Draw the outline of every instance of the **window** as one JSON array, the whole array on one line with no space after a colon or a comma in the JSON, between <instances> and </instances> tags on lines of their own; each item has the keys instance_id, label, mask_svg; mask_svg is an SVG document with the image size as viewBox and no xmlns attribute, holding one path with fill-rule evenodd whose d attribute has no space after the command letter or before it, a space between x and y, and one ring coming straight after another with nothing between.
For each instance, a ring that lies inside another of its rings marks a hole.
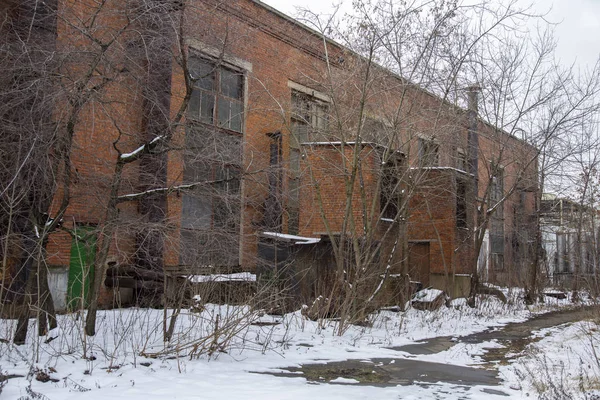
<instances>
[{"instance_id":1,"label":"window","mask_svg":"<svg viewBox=\"0 0 600 400\"><path fill-rule=\"evenodd\" d=\"M293 142L292 146L298 146L302 143L311 141L328 140L327 130L328 122L328 104L316 98L300 92L292 91L292 126Z\"/></svg>"},{"instance_id":2,"label":"window","mask_svg":"<svg viewBox=\"0 0 600 400\"><path fill-rule=\"evenodd\" d=\"M185 191L182 195L181 241L180 264L188 266L212 265L217 266L239 266L239 235L241 215L241 177L242 157L243 95L243 74L232 69L216 65L204 59L192 58L190 62L190 72L194 80L194 86L188 106L187 113L188 124L186 128L184 160L185 164L183 179L185 183L194 185L193 189Z\"/></svg>"},{"instance_id":3,"label":"window","mask_svg":"<svg viewBox=\"0 0 600 400\"><path fill-rule=\"evenodd\" d=\"M206 60L198 58L190 58L190 72L194 81L194 87L188 104L187 117L193 120L238 132L242 132L243 100L243 74L228 68L216 65Z\"/></svg>"},{"instance_id":4,"label":"window","mask_svg":"<svg viewBox=\"0 0 600 400\"><path fill-rule=\"evenodd\" d=\"M492 267L498 270L504 268L504 217L503 204L500 204L491 216L490 223L490 250L492 258ZM494 207L502 200L504 193L503 179L504 171L502 167L494 164L491 165L491 178L490 182L488 207Z\"/></svg>"},{"instance_id":5,"label":"window","mask_svg":"<svg viewBox=\"0 0 600 400\"><path fill-rule=\"evenodd\" d=\"M184 265L201 265L234 266L239 264L239 231L241 212L241 138L237 135L230 135L218 130L204 128L192 125L186 129L186 139L185 165L183 177L186 184L195 184L194 188L182 193L181 243L180 262Z\"/></svg>"},{"instance_id":6,"label":"window","mask_svg":"<svg viewBox=\"0 0 600 400\"><path fill-rule=\"evenodd\" d=\"M456 168L459 170L463 171L468 172L468 161L466 153L462 149L458 148L456 152Z\"/></svg>"},{"instance_id":7,"label":"window","mask_svg":"<svg viewBox=\"0 0 600 400\"><path fill-rule=\"evenodd\" d=\"M292 99L291 132L289 164L288 195L288 205L287 209L288 217L288 234L297 234L299 231L299 207L300 173L301 152L300 145L306 142L322 140L328 140L327 130L328 120L328 105L324 102L306 94L296 91L292 91Z\"/></svg>"},{"instance_id":8,"label":"window","mask_svg":"<svg viewBox=\"0 0 600 400\"><path fill-rule=\"evenodd\" d=\"M419 162L421 167L434 167L438 165L438 161L439 145L435 141L431 139L419 138L418 145L418 152Z\"/></svg>"},{"instance_id":9,"label":"window","mask_svg":"<svg viewBox=\"0 0 600 400\"><path fill-rule=\"evenodd\" d=\"M457 177L457 181L456 182L457 186L456 193L456 228L467 228L467 209L466 194L467 184L464 180Z\"/></svg>"},{"instance_id":10,"label":"window","mask_svg":"<svg viewBox=\"0 0 600 400\"><path fill-rule=\"evenodd\" d=\"M401 178L403 170L401 157L394 155L388 161L383 164L381 183L380 206L381 217L384 218L397 220L402 204L402 197Z\"/></svg>"},{"instance_id":11,"label":"window","mask_svg":"<svg viewBox=\"0 0 600 400\"><path fill-rule=\"evenodd\" d=\"M270 139L269 154L268 187L268 195L265 203L264 228L269 231L274 232L281 232L282 218L282 184L283 180L281 164L282 158L282 136L280 132L268 134Z\"/></svg>"}]
</instances>

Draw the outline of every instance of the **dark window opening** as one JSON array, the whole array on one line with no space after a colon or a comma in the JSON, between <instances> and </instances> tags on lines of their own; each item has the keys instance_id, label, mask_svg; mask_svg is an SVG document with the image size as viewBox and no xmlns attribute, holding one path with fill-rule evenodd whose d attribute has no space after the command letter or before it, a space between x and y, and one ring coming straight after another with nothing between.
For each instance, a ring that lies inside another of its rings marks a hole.
<instances>
[{"instance_id":1,"label":"dark window opening","mask_svg":"<svg viewBox=\"0 0 600 400\"><path fill-rule=\"evenodd\" d=\"M395 220L398 218L402 205L402 194L401 179L403 171L401 158L396 156L392 156L391 159L384 163L382 169L380 196L380 210L382 218Z\"/></svg>"}]
</instances>

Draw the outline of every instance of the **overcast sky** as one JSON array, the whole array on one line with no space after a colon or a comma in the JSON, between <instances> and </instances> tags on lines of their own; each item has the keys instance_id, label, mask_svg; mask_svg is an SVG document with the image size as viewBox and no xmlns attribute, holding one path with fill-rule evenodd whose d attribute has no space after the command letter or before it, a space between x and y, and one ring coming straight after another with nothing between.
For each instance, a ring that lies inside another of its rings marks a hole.
<instances>
[{"instance_id":1,"label":"overcast sky","mask_svg":"<svg viewBox=\"0 0 600 400\"><path fill-rule=\"evenodd\" d=\"M559 40L557 52L557 56L564 66L574 63L581 68L591 68L600 54L600 0L537 0L534 5L534 9L540 13L548 12L547 19L552 22L561 22L556 28L556 36ZM297 7L304 7L320 13L331 12L333 0L261 0L265 3L289 15L294 16ZM350 8L351 0L337 0L336 3L343 3L344 7Z\"/></svg>"}]
</instances>

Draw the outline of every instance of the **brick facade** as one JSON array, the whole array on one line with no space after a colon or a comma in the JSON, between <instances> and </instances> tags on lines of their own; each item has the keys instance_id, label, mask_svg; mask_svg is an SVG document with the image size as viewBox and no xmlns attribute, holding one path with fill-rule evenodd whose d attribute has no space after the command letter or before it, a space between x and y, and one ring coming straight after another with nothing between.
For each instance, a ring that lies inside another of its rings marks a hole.
<instances>
[{"instance_id":1,"label":"brick facade","mask_svg":"<svg viewBox=\"0 0 600 400\"><path fill-rule=\"evenodd\" d=\"M472 274L474 254L471 236L464 233L475 226L475 202L468 203L468 225L457 229L457 179L469 179L468 174L456 170L459 150L467 151L468 113L378 67L373 70L366 97L359 89L365 64L358 56L330 41L326 41L305 26L257 1L249 0L195 0L186 11L183 42L190 57L205 58L243 75L244 94L243 147L240 231L240 266L250 271L256 266L257 232L264 229L265 206L269 190L270 148L273 134L281 132L281 202L283 206L282 231L287 232L291 218L285 207L289 201L293 122L292 95L295 91L329 108L329 141L353 143L361 126L360 115L378 124L369 142L378 142L378 147L367 144L341 146L333 143L301 144L299 215L299 235L313 237L342 230L347 188L342 159L351 162L357 150L361 168L350 203L355 229L351 234L360 235L365 222L370 222L381 239L391 221L380 221L378 188L382 162L376 147L396 149L406 156L407 164L403 177L410 185L407 219L403 221L407 244L429 242L431 275ZM74 223L102 226L110 181L117 157L114 141L122 152L133 151L141 142L143 112L140 82L116 79L104 88L104 104L90 102L78 119L73 154L73 167L77 176L72 185L72 200L65 217L65 227L73 227ZM479 189L478 198L485 198L490 176L490 162L499 158L504 170L504 188L510 188L524 168L529 179L529 186L521 188L503 205L506 249L503 267L489 272L491 276L514 280L515 257L510 239L526 220L520 217L535 210L535 162L525 166L518 163L531 157L535 149L479 120ZM145 222L137 202L128 202L119 206L123 225L117 230L110 252L109 260L125 264L134 262L137 226ZM183 198L178 192L167 196L165 267L177 269L180 260L180 233ZM71 238L66 232L53 233L48 249L50 265L69 265ZM187 91L181 68L173 63L170 112L175 116ZM419 169L419 140L431 140L438 146L437 165L444 168L427 170ZM167 186L183 184L184 154L175 150L168 153ZM63 23L58 29L58 40L62 47L84 48L91 45L82 35ZM123 25L123 10L111 2L100 14L105 20L106 36ZM126 173L120 189L123 194L136 192L141 172L134 164ZM93 7L85 2L64 1L62 12L86 16ZM172 148L185 146L185 128L176 125ZM395 270L401 272L400 265L407 256L403 247L395 258ZM74 76L86 71L77 71L77 61L73 61ZM122 50L134 38L123 38ZM324 215L330 227L324 226ZM401 119L392 121L394 114Z\"/></svg>"}]
</instances>

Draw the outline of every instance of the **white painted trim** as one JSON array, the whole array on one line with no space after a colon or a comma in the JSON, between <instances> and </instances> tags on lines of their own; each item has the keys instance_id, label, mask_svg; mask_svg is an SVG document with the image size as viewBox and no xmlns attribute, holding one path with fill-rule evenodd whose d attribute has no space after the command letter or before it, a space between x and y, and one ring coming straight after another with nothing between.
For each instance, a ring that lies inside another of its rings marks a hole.
<instances>
[{"instance_id":1,"label":"white painted trim","mask_svg":"<svg viewBox=\"0 0 600 400\"><path fill-rule=\"evenodd\" d=\"M292 81L288 81L288 87L292 89L302 93L307 94L320 100L331 104L331 98L327 95L321 92L315 90L306 86L302 85Z\"/></svg>"}]
</instances>

